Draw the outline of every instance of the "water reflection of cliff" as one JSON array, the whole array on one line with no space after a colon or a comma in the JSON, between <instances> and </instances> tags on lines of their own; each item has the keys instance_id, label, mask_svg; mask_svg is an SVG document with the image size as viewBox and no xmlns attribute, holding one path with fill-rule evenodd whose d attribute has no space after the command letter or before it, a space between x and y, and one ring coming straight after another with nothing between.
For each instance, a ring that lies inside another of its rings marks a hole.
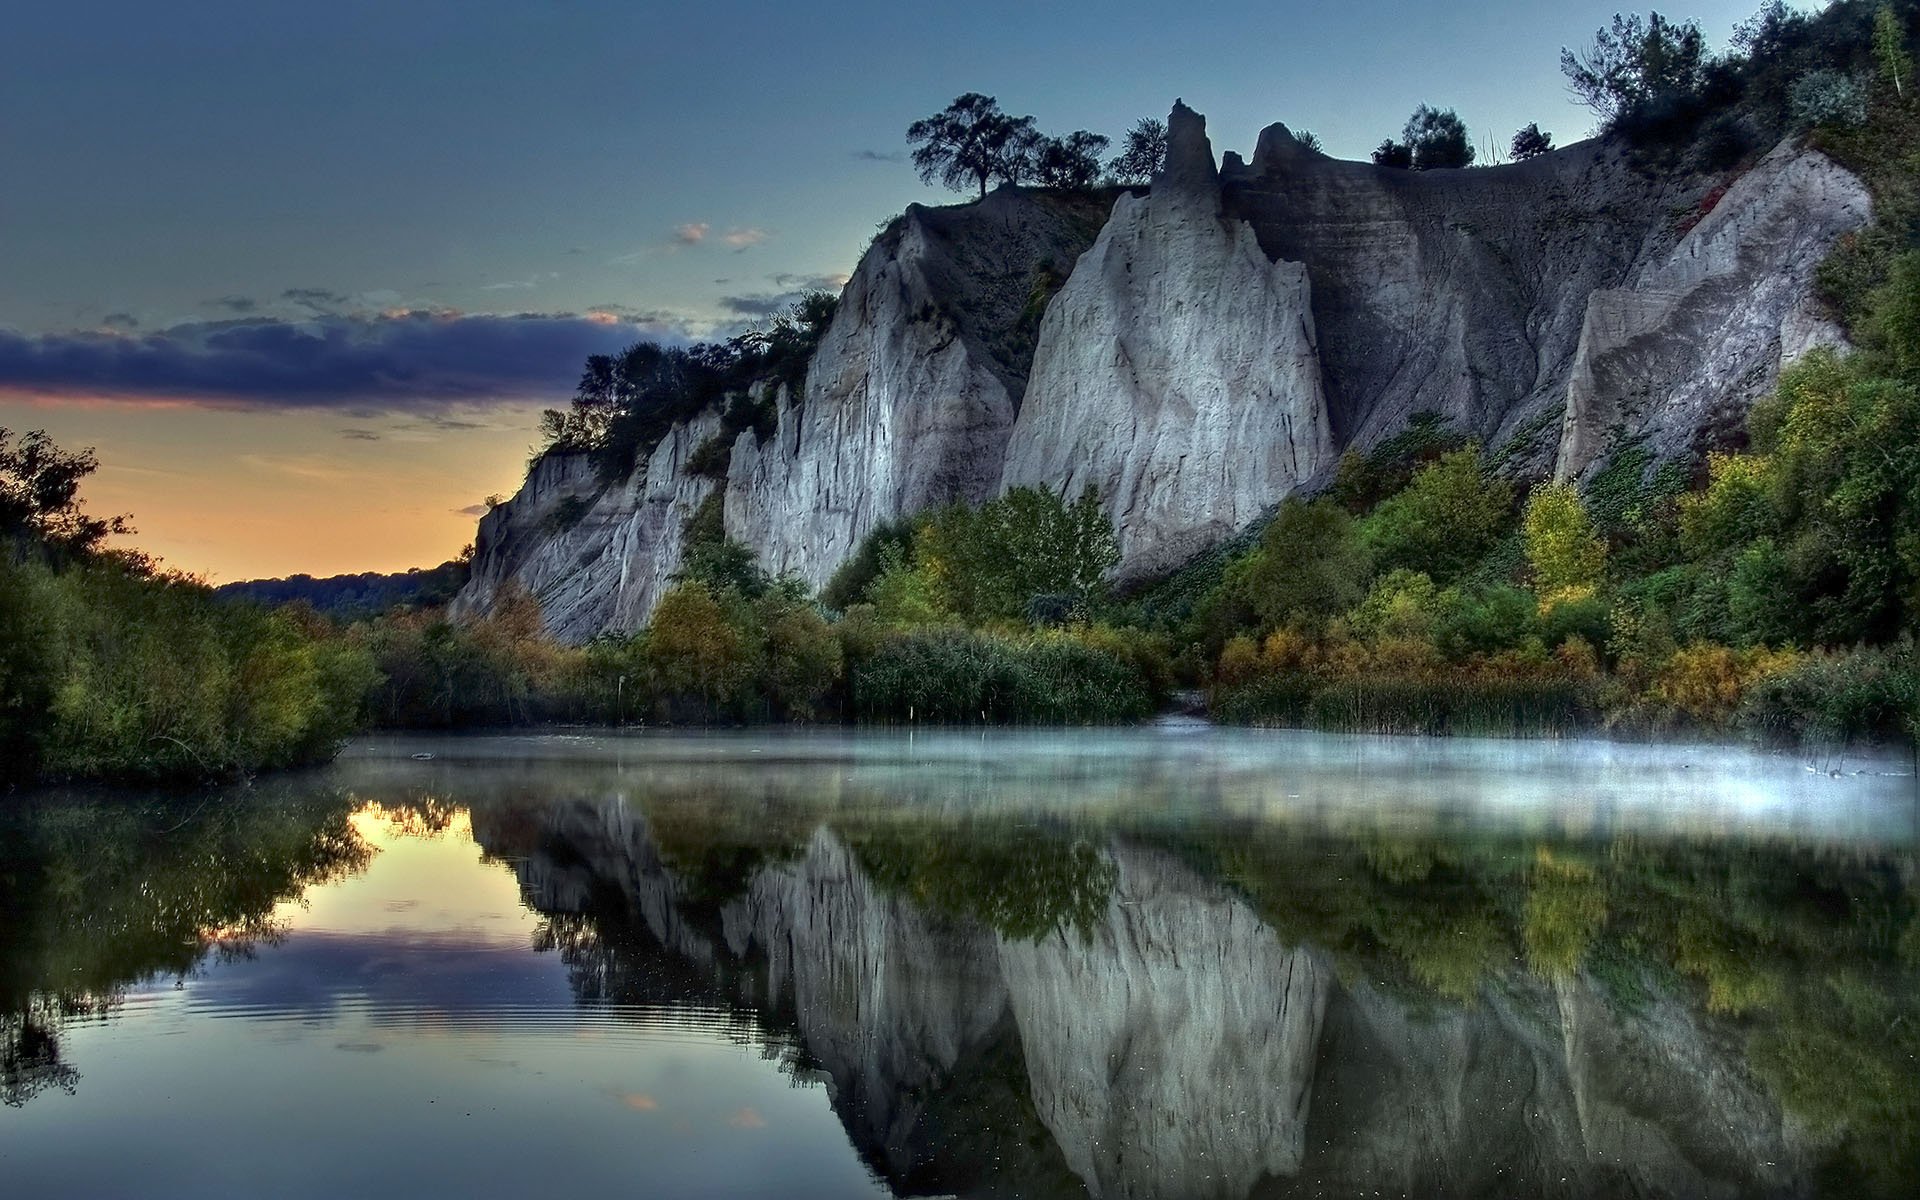
<instances>
[{"instance_id":1,"label":"water reflection of cliff","mask_svg":"<svg viewBox=\"0 0 1920 1200\"><path fill-rule=\"evenodd\" d=\"M518 805L475 809L476 836L517 870L531 902L552 916L582 997L659 1002L700 993L789 1031L827 1076L848 1134L902 1193L1221 1197L1372 1193L1426 1195L1794 1195L1829 1189L1903 1191L1915 1168L1912 870L1853 851L1667 843L1431 839L1208 826L886 816L865 810L820 816L788 799L668 791L640 799L558 803L530 823Z\"/></svg>"}]
</instances>

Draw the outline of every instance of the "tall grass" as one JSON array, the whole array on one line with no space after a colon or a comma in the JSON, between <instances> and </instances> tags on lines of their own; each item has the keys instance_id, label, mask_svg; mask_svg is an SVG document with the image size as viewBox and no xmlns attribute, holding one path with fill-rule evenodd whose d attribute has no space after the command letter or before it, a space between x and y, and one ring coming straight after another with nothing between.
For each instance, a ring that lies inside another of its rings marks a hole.
<instances>
[{"instance_id":1,"label":"tall grass","mask_svg":"<svg viewBox=\"0 0 1920 1200\"><path fill-rule=\"evenodd\" d=\"M1302 674L1266 675L1215 694L1214 716L1227 723L1313 728L1333 732L1437 735L1564 736L1598 724L1599 710L1593 686L1576 680L1400 677L1386 676L1324 680Z\"/></svg>"},{"instance_id":2,"label":"tall grass","mask_svg":"<svg viewBox=\"0 0 1920 1200\"><path fill-rule=\"evenodd\" d=\"M854 710L860 720L879 722L1087 724L1141 719L1155 709L1148 681L1119 655L1062 638L1017 638L957 629L920 630L886 644L856 670Z\"/></svg>"}]
</instances>

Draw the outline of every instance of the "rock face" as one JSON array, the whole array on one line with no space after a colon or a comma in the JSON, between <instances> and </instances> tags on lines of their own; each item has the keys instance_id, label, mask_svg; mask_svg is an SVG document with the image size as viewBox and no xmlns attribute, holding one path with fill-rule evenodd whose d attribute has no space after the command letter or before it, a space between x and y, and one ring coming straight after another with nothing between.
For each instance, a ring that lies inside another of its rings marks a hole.
<instances>
[{"instance_id":1,"label":"rock face","mask_svg":"<svg viewBox=\"0 0 1920 1200\"><path fill-rule=\"evenodd\" d=\"M1659 459L1684 455L1701 435L1736 426L1752 402L1770 388L1781 366L1816 346L1841 344L1844 334L1820 313L1812 295L1815 270L1838 237L1866 225L1872 211L1863 183L1823 156L1784 144L1737 181L1670 253L1644 265L1625 287L1596 290L1590 295L1569 383L1555 473L1562 479L1584 475L1621 442L1647 441Z\"/></svg>"},{"instance_id":2,"label":"rock face","mask_svg":"<svg viewBox=\"0 0 1920 1200\"><path fill-rule=\"evenodd\" d=\"M1230 153L1217 171L1201 117L1181 106L1171 116L1168 168L1149 193L1103 200L1005 188L972 205L908 209L866 252L798 393L780 392L773 435L739 434L727 470L724 525L770 569L822 585L877 524L951 501L978 502L1014 485L1097 486L1118 525L1124 579L1155 573L1254 521L1291 491L1325 484L1341 450L1370 447L1425 411L1449 417L1517 475L1587 478L1624 446L1643 445L1655 460L1689 455L1730 435L1785 361L1840 336L1813 298L1812 271L1835 241L1870 219L1862 182L1813 150L1786 141L1745 173L1645 173L1612 141L1590 141L1508 167L1415 172L1333 160L1305 148L1281 125L1263 131L1251 164ZM483 521L475 573L458 611L483 613L511 580L549 604L549 627L571 641L642 622L678 563L678 522L712 485L673 476L700 438L689 426L564 532L543 523L553 504L587 486L565 462L537 466L518 501Z\"/></svg>"},{"instance_id":3,"label":"rock face","mask_svg":"<svg viewBox=\"0 0 1920 1200\"><path fill-rule=\"evenodd\" d=\"M508 589L519 588L539 601L548 631L565 642L582 643L605 631L639 629L668 587L681 559L686 521L715 490L715 482L683 471L688 457L721 428L718 415L710 413L670 431L639 470L622 482L604 486L587 455L549 455L538 460L516 497L482 517L470 581L450 607L455 619L486 614Z\"/></svg>"},{"instance_id":4,"label":"rock face","mask_svg":"<svg viewBox=\"0 0 1920 1200\"><path fill-rule=\"evenodd\" d=\"M1098 231L1100 212L1088 199L1064 200L1002 189L976 205L953 209L909 208L864 257L810 366L802 396L779 398L777 432L765 445L744 433L735 446L728 478L726 525L729 535L756 549L767 570L798 573L817 587L880 522L957 500L978 504L996 492L1032 354L1032 329L1048 277L1063 274Z\"/></svg>"},{"instance_id":5,"label":"rock face","mask_svg":"<svg viewBox=\"0 0 1920 1200\"><path fill-rule=\"evenodd\" d=\"M1165 571L1257 518L1334 458L1305 266L1268 259L1248 223L1221 215L1222 192L1203 118L1181 105L1170 117L1169 160L1148 196L1121 196L1104 231L1047 310L1023 409L1014 428L1003 475L1004 486L1048 485L1076 495L1085 487L1097 487L1116 526L1123 579Z\"/></svg>"}]
</instances>

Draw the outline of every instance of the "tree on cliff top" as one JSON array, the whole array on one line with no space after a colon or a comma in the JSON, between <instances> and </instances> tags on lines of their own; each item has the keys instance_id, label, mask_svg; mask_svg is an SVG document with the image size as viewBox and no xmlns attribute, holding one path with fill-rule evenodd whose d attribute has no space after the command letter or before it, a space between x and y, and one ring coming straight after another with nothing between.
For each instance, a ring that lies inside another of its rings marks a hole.
<instances>
[{"instance_id":1,"label":"tree on cliff top","mask_svg":"<svg viewBox=\"0 0 1920 1200\"><path fill-rule=\"evenodd\" d=\"M1413 169L1419 170L1461 168L1471 165L1476 155L1465 124L1452 109L1441 111L1421 103L1410 117L1403 131L1402 142L1411 152Z\"/></svg>"},{"instance_id":2,"label":"tree on cliff top","mask_svg":"<svg viewBox=\"0 0 1920 1200\"><path fill-rule=\"evenodd\" d=\"M1034 174L1041 186L1077 191L1089 190L1097 183L1101 170L1101 156L1110 144L1108 138L1081 129L1063 138L1047 138L1041 144L1035 159Z\"/></svg>"},{"instance_id":3,"label":"tree on cliff top","mask_svg":"<svg viewBox=\"0 0 1920 1200\"><path fill-rule=\"evenodd\" d=\"M1692 22L1674 23L1655 12L1644 18L1637 14L1615 15L1610 28L1597 31L1593 43L1581 52L1563 47L1560 64L1574 98L1594 111L1609 129L1623 117L1649 105L1682 99L1700 91L1706 67L1705 42L1699 26Z\"/></svg>"},{"instance_id":4,"label":"tree on cliff top","mask_svg":"<svg viewBox=\"0 0 1920 1200\"><path fill-rule=\"evenodd\" d=\"M957 191L976 185L982 198L994 178L1016 184L1031 173L1033 156L1040 141L1032 116L1012 117L1001 110L994 97L967 92L938 114L911 123L906 138L915 148L911 159L924 182L937 181Z\"/></svg>"},{"instance_id":5,"label":"tree on cliff top","mask_svg":"<svg viewBox=\"0 0 1920 1200\"><path fill-rule=\"evenodd\" d=\"M1136 123L1126 136L1124 150L1108 163L1108 171L1116 182L1125 185L1137 186L1149 184L1163 166L1167 152L1168 132L1165 122L1152 118L1145 118Z\"/></svg>"},{"instance_id":6,"label":"tree on cliff top","mask_svg":"<svg viewBox=\"0 0 1920 1200\"><path fill-rule=\"evenodd\" d=\"M1514 133L1510 146L1510 155L1513 161L1524 161L1551 152L1554 148L1551 133L1541 131L1536 123L1531 123Z\"/></svg>"}]
</instances>

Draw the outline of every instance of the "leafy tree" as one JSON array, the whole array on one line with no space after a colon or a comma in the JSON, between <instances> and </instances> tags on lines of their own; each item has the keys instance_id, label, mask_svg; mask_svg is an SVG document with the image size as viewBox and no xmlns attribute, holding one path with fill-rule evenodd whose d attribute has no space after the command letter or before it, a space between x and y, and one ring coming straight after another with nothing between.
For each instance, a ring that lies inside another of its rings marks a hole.
<instances>
[{"instance_id":1,"label":"leafy tree","mask_svg":"<svg viewBox=\"0 0 1920 1200\"><path fill-rule=\"evenodd\" d=\"M760 602L758 616L765 635L766 650L761 689L776 713L803 719L815 717L825 698L841 678L843 663L841 647L831 627L814 606L790 594L775 589Z\"/></svg>"},{"instance_id":2,"label":"leafy tree","mask_svg":"<svg viewBox=\"0 0 1920 1200\"><path fill-rule=\"evenodd\" d=\"M1768 0L1754 15L1736 24L1731 40L1733 50L1750 61L1767 60L1778 56L1795 42L1808 23L1808 16L1788 6L1784 0Z\"/></svg>"},{"instance_id":3,"label":"leafy tree","mask_svg":"<svg viewBox=\"0 0 1920 1200\"><path fill-rule=\"evenodd\" d=\"M1541 131L1536 123L1530 123L1514 134L1510 144L1510 155L1513 161L1525 161L1551 152L1554 148L1552 134Z\"/></svg>"},{"instance_id":4,"label":"leafy tree","mask_svg":"<svg viewBox=\"0 0 1920 1200\"><path fill-rule=\"evenodd\" d=\"M1035 157L1034 176L1042 186L1067 190L1083 191L1091 188L1097 183L1102 169L1101 158L1110 143L1106 137L1082 130L1061 138L1048 138L1041 143Z\"/></svg>"},{"instance_id":5,"label":"leafy tree","mask_svg":"<svg viewBox=\"0 0 1920 1200\"><path fill-rule=\"evenodd\" d=\"M1283 503L1273 520L1263 532L1258 549L1239 568L1238 585L1264 626L1278 627L1298 622L1316 623L1351 609L1364 597L1371 566L1369 553L1358 537L1354 521L1340 505L1326 498L1310 502L1291 499Z\"/></svg>"},{"instance_id":6,"label":"leafy tree","mask_svg":"<svg viewBox=\"0 0 1920 1200\"><path fill-rule=\"evenodd\" d=\"M1403 130L1402 143L1410 152L1412 169L1421 170L1467 167L1474 161L1475 153L1465 125L1453 110L1440 111L1422 103L1413 113Z\"/></svg>"},{"instance_id":7,"label":"leafy tree","mask_svg":"<svg viewBox=\"0 0 1920 1200\"><path fill-rule=\"evenodd\" d=\"M1030 174L1033 154L1039 139L1032 116L1014 117L1000 110L996 98L972 92L959 96L942 112L914 122L907 130L907 140L916 147L911 158L923 181L937 181L956 191L976 185L982 198L993 179L1016 184Z\"/></svg>"},{"instance_id":8,"label":"leafy tree","mask_svg":"<svg viewBox=\"0 0 1920 1200\"><path fill-rule=\"evenodd\" d=\"M1898 97L1904 98L1904 83L1913 66L1905 51L1904 36L1899 17L1890 4L1882 4L1875 13L1872 38L1874 56L1882 77L1893 86Z\"/></svg>"},{"instance_id":9,"label":"leafy tree","mask_svg":"<svg viewBox=\"0 0 1920 1200\"><path fill-rule=\"evenodd\" d=\"M754 645L717 594L702 582L692 581L678 585L659 602L648 625L645 654L657 693L666 698L682 698L703 704L711 713L729 709L739 702L754 673Z\"/></svg>"},{"instance_id":10,"label":"leafy tree","mask_svg":"<svg viewBox=\"0 0 1920 1200\"><path fill-rule=\"evenodd\" d=\"M940 511L922 527L915 545L915 557L934 581L944 607L971 621L1021 618L1035 596L1067 596L1082 609L1099 596L1119 555L1112 526L1091 486L1073 503L1044 486L1016 488L975 510L958 504Z\"/></svg>"},{"instance_id":11,"label":"leafy tree","mask_svg":"<svg viewBox=\"0 0 1920 1200\"><path fill-rule=\"evenodd\" d=\"M16 440L12 432L0 426L0 540L13 541L18 549L31 545L64 557L82 557L98 551L107 536L132 533L125 517L97 518L87 515L79 499L80 483L97 469L98 461L91 449L71 453L61 450L44 431L30 431Z\"/></svg>"},{"instance_id":12,"label":"leafy tree","mask_svg":"<svg viewBox=\"0 0 1920 1200\"><path fill-rule=\"evenodd\" d=\"M1322 143L1315 133L1309 130L1297 130L1292 132L1295 141L1302 148L1315 153L1324 153Z\"/></svg>"},{"instance_id":13,"label":"leafy tree","mask_svg":"<svg viewBox=\"0 0 1920 1200\"><path fill-rule=\"evenodd\" d=\"M1154 118L1143 118L1127 134L1122 152L1108 163L1108 171L1118 183L1131 186L1149 185L1164 166L1168 144L1168 131L1165 122Z\"/></svg>"},{"instance_id":14,"label":"leafy tree","mask_svg":"<svg viewBox=\"0 0 1920 1200\"><path fill-rule=\"evenodd\" d=\"M1529 500L1523 522L1526 557L1542 599L1549 604L1557 600L1576 599L1592 593L1602 580L1606 561L1606 544L1597 532L1576 488L1568 483L1536 485Z\"/></svg>"},{"instance_id":15,"label":"leafy tree","mask_svg":"<svg viewBox=\"0 0 1920 1200\"><path fill-rule=\"evenodd\" d=\"M1389 570L1399 567L1427 572L1438 583L1448 582L1480 560L1508 528L1513 504L1512 484L1484 473L1475 447L1447 453L1418 471L1405 490L1385 500L1361 523L1362 539L1374 553L1377 567Z\"/></svg>"},{"instance_id":16,"label":"leafy tree","mask_svg":"<svg viewBox=\"0 0 1920 1200\"><path fill-rule=\"evenodd\" d=\"M1405 144L1388 139L1373 151L1372 158L1375 165L1396 169L1411 169L1413 165L1413 150Z\"/></svg>"},{"instance_id":17,"label":"leafy tree","mask_svg":"<svg viewBox=\"0 0 1920 1200\"><path fill-rule=\"evenodd\" d=\"M1644 18L1637 14L1615 15L1609 28L1597 30L1593 43L1582 52L1563 47L1560 64L1574 98L1594 111L1608 128L1630 112L1655 101L1689 97L1698 92L1704 80L1706 62L1704 37L1695 22L1673 23L1655 12Z\"/></svg>"}]
</instances>

